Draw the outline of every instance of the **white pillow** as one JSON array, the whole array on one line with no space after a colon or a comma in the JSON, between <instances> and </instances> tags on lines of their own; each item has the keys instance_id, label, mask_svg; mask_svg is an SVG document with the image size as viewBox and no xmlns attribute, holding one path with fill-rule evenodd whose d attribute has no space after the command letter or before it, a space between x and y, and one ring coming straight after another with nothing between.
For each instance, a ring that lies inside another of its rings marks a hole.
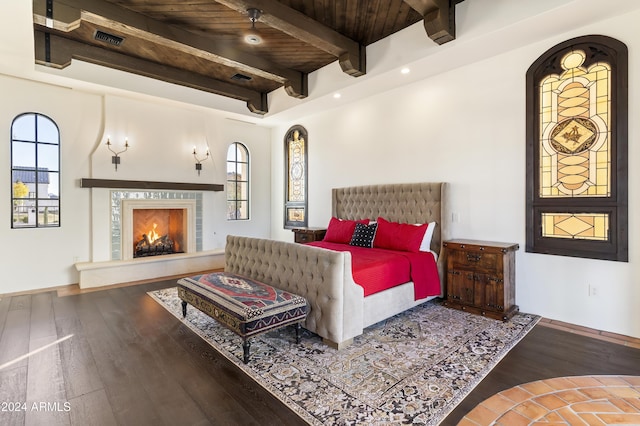
<instances>
[{"instance_id":1,"label":"white pillow","mask_svg":"<svg viewBox=\"0 0 640 426\"><path fill-rule=\"evenodd\" d=\"M438 224L435 222L429 222L428 226L420 246L420 251L431 251L430 247L435 227Z\"/></svg>"}]
</instances>

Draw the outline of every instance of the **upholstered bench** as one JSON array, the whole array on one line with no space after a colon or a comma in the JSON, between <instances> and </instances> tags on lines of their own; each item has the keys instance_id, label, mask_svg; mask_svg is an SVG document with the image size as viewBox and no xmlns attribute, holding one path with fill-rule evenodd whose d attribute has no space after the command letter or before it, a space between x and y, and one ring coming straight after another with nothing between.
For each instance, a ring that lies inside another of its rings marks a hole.
<instances>
[{"instance_id":1,"label":"upholstered bench","mask_svg":"<svg viewBox=\"0 0 640 426\"><path fill-rule=\"evenodd\" d=\"M182 302L182 313L185 318L188 303L213 318L237 334L243 339L244 363L249 362L250 337L291 324L296 326L296 342L300 343L300 335L301 323L306 319L307 311L307 302L303 297L239 275L221 272L199 275L182 278L177 282L178 294Z\"/></svg>"}]
</instances>

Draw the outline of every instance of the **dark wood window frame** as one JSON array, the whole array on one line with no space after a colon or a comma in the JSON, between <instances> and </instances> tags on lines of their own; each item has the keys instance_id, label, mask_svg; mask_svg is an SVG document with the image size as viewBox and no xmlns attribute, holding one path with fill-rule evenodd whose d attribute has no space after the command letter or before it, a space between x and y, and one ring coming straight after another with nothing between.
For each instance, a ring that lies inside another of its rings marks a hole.
<instances>
[{"instance_id":1,"label":"dark wood window frame","mask_svg":"<svg viewBox=\"0 0 640 426\"><path fill-rule=\"evenodd\" d=\"M602 35L591 35L571 39L553 47L538 58L526 72L526 132L527 138L526 161L526 251L529 252L618 261L628 261L628 55L626 45L618 40ZM584 66L600 61L606 61L611 67L611 196L601 197L545 198L540 197L540 96L537 89L541 79L551 74L561 74L560 61L565 54L578 49L584 51L587 55ZM542 237L541 215L546 212L581 213L606 213L610 215L608 241L599 241Z\"/></svg>"}]
</instances>

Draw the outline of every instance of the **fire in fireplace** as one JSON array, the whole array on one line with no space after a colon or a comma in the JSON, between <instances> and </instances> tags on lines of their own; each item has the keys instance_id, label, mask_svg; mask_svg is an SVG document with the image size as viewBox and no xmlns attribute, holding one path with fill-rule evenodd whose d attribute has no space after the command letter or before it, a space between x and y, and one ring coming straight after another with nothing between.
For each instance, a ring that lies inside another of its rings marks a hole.
<instances>
[{"instance_id":1,"label":"fire in fireplace","mask_svg":"<svg viewBox=\"0 0 640 426\"><path fill-rule=\"evenodd\" d=\"M156 232L157 224L154 223L153 228L148 234L143 234L142 239L135 244L134 257L155 256L153 255L174 254L174 241L166 234L162 236Z\"/></svg>"},{"instance_id":2,"label":"fire in fireplace","mask_svg":"<svg viewBox=\"0 0 640 426\"><path fill-rule=\"evenodd\" d=\"M133 209L133 233L134 249L133 258L179 253L183 253L184 229L184 209Z\"/></svg>"}]
</instances>

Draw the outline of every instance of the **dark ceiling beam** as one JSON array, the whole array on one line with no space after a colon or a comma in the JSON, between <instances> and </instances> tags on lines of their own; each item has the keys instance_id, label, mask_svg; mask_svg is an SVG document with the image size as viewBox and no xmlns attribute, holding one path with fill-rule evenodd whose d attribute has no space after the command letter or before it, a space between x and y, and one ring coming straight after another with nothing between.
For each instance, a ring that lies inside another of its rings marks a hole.
<instances>
[{"instance_id":1,"label":"dark ceiling beam","mask_svg":"<svg viewBox=\"0 0 640 426\"><path fill-rule=\"evenodd\" d=\"M403 1L424 17L423 21L425 29L429 37L435 42L440 45L455 39L455 4L459 3L463 0L405 0Z\"/></svg>"},{"instance_id":2,"label":"dark ceiling beam","mask_svg":"<svg viewBox=\"0 0 640 426\"><path fill-rule=\"evenodd\" d=\"M283 4L276 0L215 0L215 1L239 12L246 14L247 9L254 8L261 10L260 22L313 46L338 58L342 71L356 77L366 74L366 47L328 27L323 25L302 13Z\"/></svg>"},{"instance_id":3,"label":"dark ceiling beam","mask_svg":"<svg viewBox=\"0 0 640 426\"><path fill-rule=\"evenodd\" d=\"M35 61L39 64L60 69L64 68L71 64L72 59L79 60L128 72L212 93L223 96L245 101L249 110L257 114L264 114L268 113L267 94L206 77L200 74L190 72L149 61L124 55L120 53L68 39L41 31L34 30L35 44Z\"/></svg>"},{"instance_id":4,"label":"dark ceiling beam","mask_svg":"<svg viewBox=\"0 0 640 426\"><path fill-rule=\"evenodd\" d=\"M175 49L223 65L236 69L241 72L271 80L283 84L289 95L298 98L304 98L308 96L307 74L278 66L267 60L243 52L231 43L224 43L208 37L195 34L153 19L103 0L53 0L53 20L47 20L46 9L47 0L33 0L34 23L41 26L54 28L59 31L70 32L78 28L82 21L108 28L119 34L137 37L166 47Z\"/></svg>"}]
</instances>

